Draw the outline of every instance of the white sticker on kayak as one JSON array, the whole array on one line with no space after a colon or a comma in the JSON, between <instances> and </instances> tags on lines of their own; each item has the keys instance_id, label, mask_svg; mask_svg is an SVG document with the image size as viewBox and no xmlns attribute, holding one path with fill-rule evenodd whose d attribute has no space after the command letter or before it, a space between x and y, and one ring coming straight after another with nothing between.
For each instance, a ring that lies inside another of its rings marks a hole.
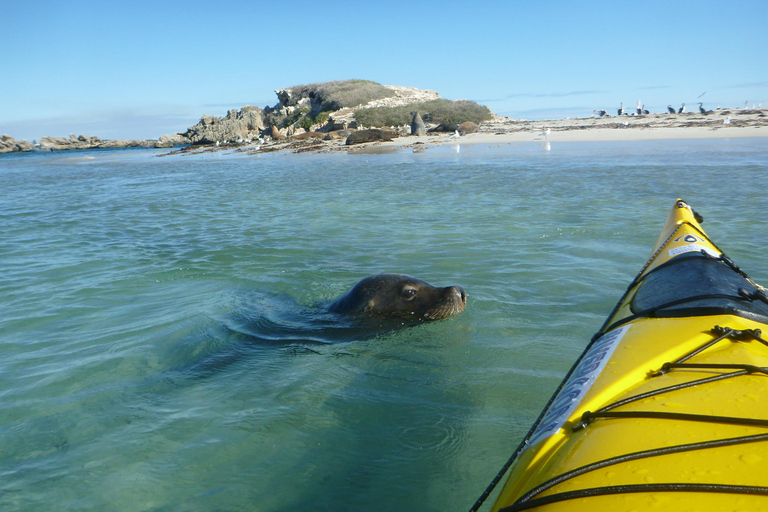
<instances>
[{"instance_id":1,"label":"white sticker on kayak","mask_svg":"<svg viewBox=\"0 0 768 512\"><path fill-rule=\"evenodd\" d=\"M704 251L715 258L719 257L719 253L707 247L697 244L691 244L683 246L674 248L669 250L669 256L673 257L680 254L691 252L699 252Z\"/></svg>"},{"instance_id":2,"label":"white sticker on kayak","mask_svg":"<svg viewBox=\"0 0 768 512\"><path fill-rule=\"evenodd\" d=\"M601 337L593 344L560 390L526 445L529 447L557 432L571 414L592 385L609 360L616 347L631 325L625 325Z\"/></svg>"}]
</instances>

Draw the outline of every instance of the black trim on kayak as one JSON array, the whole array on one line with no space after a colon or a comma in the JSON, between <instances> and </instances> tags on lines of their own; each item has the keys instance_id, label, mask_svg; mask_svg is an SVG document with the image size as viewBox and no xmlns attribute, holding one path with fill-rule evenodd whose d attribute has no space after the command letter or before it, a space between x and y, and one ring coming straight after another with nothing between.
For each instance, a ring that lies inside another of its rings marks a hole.
<instances>
[{"instance_id":1,"label":"black trim on kayak","mask_svg":"<svg viewBox=\"0 0 768 512\"><path fill-rule=\"evenodd\" d=\"M508 507L503 508L498 512L516 512L554 503L580 498L621 494L634 493L684 492L736 494L768 496L768 487L713 484L666 483L668 484L640 484L602 487L584 489L554 494L522 503L516 503Z\"/></svg>"},{"instance_id":2,"label":"black trim on kayak","mask_svg":"<svg viewBox=\"0 0 768 512\"><path fill-rule=\"evenodd\" d=\"M580 423L574 426L572 430L575 431L585 428L595 419L604 418L632 418L655 419L667 419L691 421L737 425L768 427L768 419L762 419L696 414L653 411L629 411L607 412L594 412L586 411L582 416Z\"/></svg>"},{"instance_id":3,"label":"black trim on kayak","mask_svg":"<svg viewBox=\"0 0 768 512\"><path fill-rule=\"evenodd\" d=\"M698 364L685 362L721 341L742 342L756 341L768 347L768 342L761 337L761 329L738 330L727 327L715 326L711 331L716 337L671 362L664 363L660 370L650 373L648 378L656 378L675 370L688 369L738 370L734 372L720 374L670 386L639 394L607 405L595 412L588 411L583 414L580 422L572 427L573 432L587 428L595 419L626 418L666 419L752 426L768 428L768 420L736 417L650 411L610 411L624 405L657 395L729 378L756 373L768 374L768 368L738 364ZM671 446L640 451L596 461L556 476L538 485L524 494L510 506L500 510L505 511L524 510L553 503L577 498L634 492L739 492L732 489L757 489L757 492L743 492L749 494L768 495L768 487L751 487L714 484L651 484L657 486L651 490L648 486L638 485L593 488L560 493L540 498L535 497L565 481L605 467L635 460L704 449L768 441L768 433Z\"/></svg>"},{"instance_id":4,"label":"black trim on kayak","mask_svg":"<svg viewBox=\"0 0 768 512\"><path fill-rule=\"evenodd\" d=\"M676 445L660 448L640 451L622 455L594 462L580 467L557 476L537 486L519 498L514 505L527 502L536 496L565 481L596 470L622 463L643 459L698 450L709 449L764 441L768 441L768 434L759 434L748 436L742 436L680 445Z\"/></svg>"},{"instance_id":5,"label":"black trim on kayak","mask_svg":"<svg viewBox=\"0 0 768 512\"><path fill-rule=\"evenodd\" d=\"M742 364L693 364L684 362L725 339L748 342L754 340L768 347L768 342L761 337L761 330L757 329L738 330L727 327L715 326L712 330L713 334L720 335L714 339L705 343L674 361L664 363L660 370L650 373L649 377L654 378L665 374L673 370L686 369L738 370L734 372L721 374L661 388L624 399L607 405L594 412L586 411L582 416L581 421L572 427L572 431L578 431L589 425L596 418L616 418L625 417L686 420L748 425L768 426L768 420L759 420L748 418L735 418L720 416L671 413L650 411L608 412L618 407L647 398L665 393L729 378L756 373L762 373L768 375L768 368Z\"/></svg>"}]
</instances>

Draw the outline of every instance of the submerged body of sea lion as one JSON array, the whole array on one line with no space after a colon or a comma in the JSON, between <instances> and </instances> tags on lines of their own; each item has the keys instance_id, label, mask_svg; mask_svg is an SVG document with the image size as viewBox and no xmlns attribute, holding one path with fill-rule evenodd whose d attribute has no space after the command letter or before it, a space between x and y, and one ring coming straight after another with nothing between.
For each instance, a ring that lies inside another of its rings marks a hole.
<instances>
[{"instance_id":1,"label":"submerged body of sea lion","mask_svg":"<svg viewBox=\"0 0 768 512\"><path fill-rule=\"evenodd\" d=\"M351 289L331 304L329 308L331 312L344 314L361 313L373 315L406 317L423 320L438 320L461 313L466 305L466 293L460 286L436 287L422 280L402 274L379 274L364 278Z\"/></svg>"}]
</instances>

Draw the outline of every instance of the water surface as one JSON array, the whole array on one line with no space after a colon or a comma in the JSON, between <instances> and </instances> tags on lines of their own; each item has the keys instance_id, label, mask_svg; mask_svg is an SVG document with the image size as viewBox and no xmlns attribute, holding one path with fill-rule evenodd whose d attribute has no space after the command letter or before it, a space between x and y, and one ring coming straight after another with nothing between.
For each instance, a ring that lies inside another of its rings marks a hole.
<instances>
[{"instance_id":1,"label":"water surface","mask_svg":"<svg viewBox=\"0 0 768 512\"><path fill-rule=\"evenodd\" d=\"M536 144L434 148L424 153L242 156L235 154L161 157L149 150L4 155L0 160L0 506L3 510L228 511L347 510L463 510L469 508L524 435L559 382L645 260L676 197L682 196L703 215L709 236L758 282L768 282L765 182L768 177L768 140L734 140L551 144L550 150ZM379 272L404 272L440 285L460 284L469 294L468 307L459 317L402 329L361 330L329 316L322 307L367 275Z\"/></svg>"}]
</instances>

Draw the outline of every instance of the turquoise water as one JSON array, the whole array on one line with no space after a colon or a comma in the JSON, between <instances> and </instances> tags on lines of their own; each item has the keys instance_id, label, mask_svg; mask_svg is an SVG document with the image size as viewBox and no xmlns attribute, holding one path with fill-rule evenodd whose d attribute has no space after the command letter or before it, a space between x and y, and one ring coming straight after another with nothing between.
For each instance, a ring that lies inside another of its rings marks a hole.
<instances>
[{"instance_id":1,"label":"turquoise water","mask_svg":"<svg viewBox=\"0 0 768 512\"><path fill-rule=\"evenodd\" d=\"M768 284L768 228L767 211L768 139L552 144L550 151L536 144L450 148L382 155L267 155L246 158L235 154L160 157L152 150L5 155L0 162L0 510L227 511L342 510L468 510L527 431L561 379L647 257L676 196L682 196L704 216L707 233L755 280ZM463 315L404 329L360 330L352 321L331 316L322 308L364 276L380 272L408 273L439 285L461 284L470 299Z\"/></svg>"}]
</instances>

